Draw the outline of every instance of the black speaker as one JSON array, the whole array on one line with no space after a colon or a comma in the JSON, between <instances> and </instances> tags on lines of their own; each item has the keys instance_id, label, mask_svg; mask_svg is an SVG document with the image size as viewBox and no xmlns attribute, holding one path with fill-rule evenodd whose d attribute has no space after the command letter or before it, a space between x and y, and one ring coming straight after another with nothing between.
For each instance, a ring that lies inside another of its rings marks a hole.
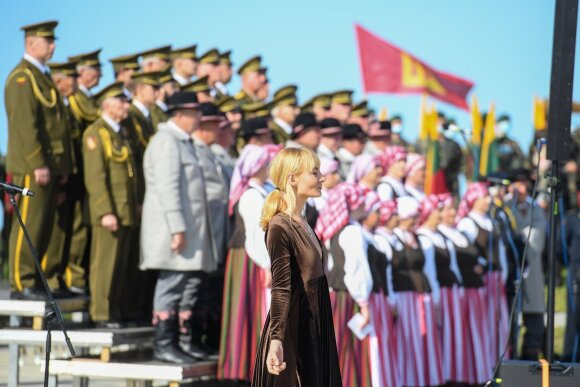
<instances>
[{"instance_id":1,"label":"black speaker","mask_svg":"<svg viewBox=\"0 0 580 387\"><path fill-rule=\"evenodd\" d=\"M572 95L574 72L575 49L577 22L578 0L557 0L556 5L551 74L547 142L547 158L551 160L568 161L570 157L571 134L570 130L572 109Z\"/></svg>"},{"instance_id":2,"label":"black speaker","mask_svg":"<svg viewBox=\"0 0 580 387\"><path fill-rule=\"evenodd\" d=\"M538 362L511 360L502 361L499 376L502 380L500 386L511 387L542 387L542 371ZM557 365L551 367L550 380L550 387L576 387L580 386L580 364L576 363L557 363Z\"/></svg>"}]
</instances>

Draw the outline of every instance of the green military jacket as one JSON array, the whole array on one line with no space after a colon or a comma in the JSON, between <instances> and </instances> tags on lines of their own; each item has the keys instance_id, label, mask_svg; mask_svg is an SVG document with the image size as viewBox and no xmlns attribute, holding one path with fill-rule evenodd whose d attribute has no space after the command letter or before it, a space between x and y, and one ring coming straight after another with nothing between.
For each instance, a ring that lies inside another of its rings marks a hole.
<instances>
[{"instance_id":1,"label":"green military jacket","mask_svg":"<svg viewBox=\"0 0 580 387\"><path fill-rule=\"evenodd\" d=\"M151 121L153 128L154 132L156 132L159 123L166 122L169 118L168 114L160 107L156 104L150 108Z\"/></svg>"},{"instance_id":2,"label":"green military jacket","mask_svg":"<svg viewBox=\"0 0 580 387\"><path fill-rule=\"evenodd\" d=\"M272 120L270 124L270 128L272 133L272 137L275 144L280 144L285 145L288 140L290 140L290 135L281 127L275 122Z\"/></svg>"},{"instance_id":3,"label":"green military jacket","mask_svg":"<svg viewBox=\"0 0 580 387\"><path fill-rule=\"evenodd\" d=\"M120 225L131 226L136 223L137 211L137 193L135 167L130 147L122 134L123 128L117 134L101 117L88 127L83 135L84 180L88 196L90 220L92 225L100 225L102 216L111 213L116 216Z\"/></svg>"},{"instance_id":4,"label":"green military jacket","mask_svg":"<svg viewBox=\"0 0 580 387\"><path fill-rule=\"evenodd\" d=\"M155 133L152 123L133 103L130 108L128 123L128 128L130 144L132 149L136 166L137 186L138 187L137 194L139 204L143 203L145 191L145 186L143 166L143 159L146 148L151 138ZM150 110L150 117L152 120L152 115Z\"/></svg>"},{"instance_id":5,"label":"green military jacket","mask_svg":"<svg viewBox=\"0 0 580 387\"><path fill-rule=\"evenodd\" d=\"M258 101L258 99L251 96L245 91L244 90L240 90L233 98L241 103L248 103Z\"/></svg>"},{"instance_id":6,"label":"green military jacket","mask_svg":"<svg viewBox=\"0 0 580 387\"><path fill-rule=\"evenodd\" d=\"M30 174L37 168L48 167L54 175L63 175L71 173L73 168L71 157L71 141L65 115L65 108L62 99L49 75L43 73L31 63L23 59L11 72L6 82L5 89L5 104L8 122L7 172L21 175Z\"/></svg>"},{"instance_id":7,"label":"green military jacket","mask_svg":"<svg viewBox=\"0 0 580 387\"><path fill-rule=\"evenodd\" d=\"M95 121L99 116L98 112L98 108L93 98L88 96L81 90L77 90L73 95L69 97L70 106L76 120L81 122L81 130L87 127Z\"/></svg>"}]
</instances>

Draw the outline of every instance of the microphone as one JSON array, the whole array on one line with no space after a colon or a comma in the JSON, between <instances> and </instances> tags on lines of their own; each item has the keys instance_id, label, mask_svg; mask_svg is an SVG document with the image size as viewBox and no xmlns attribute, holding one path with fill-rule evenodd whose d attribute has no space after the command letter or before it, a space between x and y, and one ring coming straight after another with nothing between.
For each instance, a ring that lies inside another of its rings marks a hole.
<instances>
[{"instance_id":1,"label":"microphone","mask_svg":"<svg viewBox=\"0 0 580 387\"><path fill-rule=\"evenodd\" d=\"M8 193L15 194L20 194L23 196L34 196L34 192L29 190L29 189L24 187L20 187L16 185L9 184L4 182L0 182L0 190L3 190Z\"/></svg>"},{"instance_id":2,"label":"microphone","mask_svg":"<svg viewBox=\"0 0 580 387\"><path fill-rule=\"evenodd\" d=\"M538 138L536 144L536 149L538 153L541 151L542 145L547 144L547 142L546 138L541 137L543 138Z\"/></svg>"},{"instance_id":3,"label":"microphone","mask_svg":"<svg viewBox=\"0 0 580 387\"><path fill-rule=\"evenodd\" d=\"M451 132L455 132L459 133L466 134L466 131L463 129L454 124L450 124L446 125L448 126L444 125L445 129L451 131Z\"/></svg>"},{"instance_id":4,"label":"microphone","mask_svg":"<svg viewBox=\"0 0 580 387\"><path fill-rule=\"evenodd\" d=\"M501 184L499 185L509 186L511 183L511 181L507 179L503 179L494 177L483 177L484 180L495 184Z\"/></svg>"}]
</instances>

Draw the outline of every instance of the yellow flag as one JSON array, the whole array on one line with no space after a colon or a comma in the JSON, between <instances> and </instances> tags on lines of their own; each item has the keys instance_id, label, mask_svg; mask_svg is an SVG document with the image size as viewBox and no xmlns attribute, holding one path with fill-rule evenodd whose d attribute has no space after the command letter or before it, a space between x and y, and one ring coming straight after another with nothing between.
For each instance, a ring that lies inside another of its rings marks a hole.
<instances>
[{"instance_id":1,"label":"yellow flag","mask_svg":"<svg viewBox=\"0 0 580 387\"><path fill-rule=\"evenodd\" d=\"M435 103L431 104L428 114L429 130L430 137L429 135L430 140L434 140L432 141L438 140L439 136L439 134L437 130L437 123L438 117Z\"/></svg>"},{"instance_id":2,"label":"yellow flag","mask_svg":"<svg viewBox=\"0 0 580 387\"><path fill-rule=\"evenodd\" d=\"M382 107L379 116L379 121L385 121L387 118L387 112L388 112L386 107Z\"/></svg>"},{"instance_id":3,"label":"yellow flag","mask_svg":"<svg viewBox=\"0 0 580 387\"><path fill-rule=\"evenodd\" d=\"M547 125L546 120L546 108L545 101L538 97L534 95L533 110L533 122L535 130L538 131L546 129Z\"/></svg>"},{"instance_id":4,"label":"yellow flag","mask_svg":"<svg viewBox=\"0 0 580 387\"><path fill-rule=\"evenodd\" d=\"M490 162L491 157L495 157L495 155L491 155L490 152L491 145L495 139L495 106L493 102L492 102L486 117L481 150L480 159L480 176L487 176L490 171Z\"/></svg>"},{"instance_id":5,"label":"yellow flag","mask_svg":"<svg viewBox=\"0 0 580 387\"><path fill-rule=\"evenodd\" d=\"M471 113L472 127L472 139L471 141L473 145L478 147L481 145L482 137L482 130L483 124L481 114L478 106L478 102L477 98L474 94L472 97L472 103L470 109Z\"/></svg>"},{"instance_id":6,"label":"yellow flag","mask_svg":"<svg viewBox=\"0 0 580 387\"><path fill-rule=\"evenodd\" d=\"M429 126L430 122L429 115L427 109L427 97L424 93L422 96L420 110L420 126L419 139L423 141L427 140L429 136L430 132Z\"/></svg>"}]
</instances>

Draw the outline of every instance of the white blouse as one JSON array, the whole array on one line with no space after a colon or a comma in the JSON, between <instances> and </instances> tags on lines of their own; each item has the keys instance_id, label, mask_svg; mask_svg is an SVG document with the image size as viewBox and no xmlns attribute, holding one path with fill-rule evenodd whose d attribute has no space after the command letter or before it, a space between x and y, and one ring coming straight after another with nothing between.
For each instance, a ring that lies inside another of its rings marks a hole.
<instances>
[{"instance_id":1,"label":"white blouse","mask_svg":"<svg viewBox=\"0 0 580 387\"><path fill-rule=\"evenodd\" d=\"M338 239L339 246L343 250L345 259L344 266L344 282L352 298L360 305L366 305L371 292L373 284L371 271L368 262L367 250L368 246L368 239L365 235L365 230L358 222L350 222L341 233Z\"/></svg>"},{"instance_id":2,"label":"white blouse","mask_svg":"<svg viewBox=\"0 0 580 387\"><path fill-rule=\"evenodd\" d=\"M460 220L457 227L460 231L464 233L471 243L474 243L478 234L478 226L487 231L493 234L493 223L491 218L487 215L483 215L475 211L471 211L468 216ZM508 268L506 247L500 237L498 243L499 260L502 280L505 284L508 276ZM480 257L480 263L483 259L487 265L488 263L485 257Z\"/></svg>"},{"instance_id":3,"label":"white blouse","mask_svg":"<svg viewBox=\"0 0 580 387\"><path fill-rule=\"evenodd\" d=\"M377 187L377 193L379 197L382 201L389 201L394 199L394 193L396 193L398 197L409 196L405 189L402 182L397 180L390 176L384 176Z\"/></svg>"},{"instance_id":4,"label":"white blouse","mask_svg":"<svg viewBox=\"0 0 580 387\"><path fill-rule=\"evenodd\" d=\"M260 218L262 209L267 193L265 189L259 184L251 180L250 186L242 195L239 201L238 208L239 213L243 220L245 229L245 241L244 245L247 253L251 260L263 269L269 269L271 261L268 254L264 237L265 233L260 226Z\"/></svg>"},{"instance_id":5,"label":"white blouse","mask_svg":"<svg viewBox=\"0 0 580 387\"><path fill-rule=\"evenodd\" d=\"M439 305L440 299L440 287L436 275L435 254L435 250L430 240L423 236L419 235L417 238L419 246L423 251L425 258L425 263L423 267L423 271L428 281L431 288L431 295L435 305ZM407 243L412 240L412 235L410 232L397 228L394 231L401 240Z\"/></svg>"},{"instance_id":6,"label":"white blouse","mask_svg":"<svg viewBox=\"0 0 580 387\"><path fill-rule=\"evenodd\" d=\"M375 230L374 238L377 249L385 254L389 262L392 262L393 252L393 248L397 251L402 251L404 247L398 238L391 232L384 228L380 227ZM393 284L393 277L392 266L390 263L387 267L387 278L388 300L390 305L392 306L396 305L396 295Z\"/></svg>"},{"instance_id":7,"label":"white blouse","mask_svg":"<svg viewBox=\"0 0 580 387\"><path fill-rule=\"evenodd\" d=\"M433 245L439 248L448 250L450 255L450 269L455 275L459 282L461 283L463 282L462 278L458 264L457 255L454 244L449 240L444 238L440 233L434 232L427 228L418 228L417 233L429 239Z\"/></svg>"}]
</instances>

